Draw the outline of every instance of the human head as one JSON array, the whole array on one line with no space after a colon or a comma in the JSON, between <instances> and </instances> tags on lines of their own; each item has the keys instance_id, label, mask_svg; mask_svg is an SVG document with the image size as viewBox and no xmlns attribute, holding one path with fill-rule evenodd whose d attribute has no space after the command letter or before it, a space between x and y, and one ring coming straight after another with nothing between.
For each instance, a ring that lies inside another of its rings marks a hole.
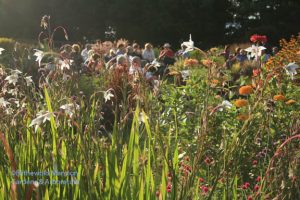
<instances>
[{"instance_id":1,"label":"human head","mask_svg":"<svg viewBox=\"0 0 300 200\"><path fill-rule=\"evenodd\" d=\"M127 60L126 56L122 55L121 55L117 57L117 65L123 65L121 66L127 65Z\"/></svg>"},{"instance_id":2,"label":"human head","mask_svg":"<svg viewBox=\"0 0 300 200\"><path fill-rule=\"evenodd\" d=\"M73 44L72 46L72 50L77 53L80 52L80 46L77 44Z\"/></svg>"},{"instance_id":3,"label":"human head","mask_svg":"<svg viewBox=\"0 0 300 200\"><path fill-rule=\"evenodd\" d=\"M145 45L145 49L149 50L152 49L152 45L150 43L146 43Z\"/></svg>"},{"instance_id":4,"label":"human head","mask_svg":"<svg viewBox=\"0 0 300 200\"><path fill-rule=\"evenodd\" d=\"M172 46L168 43L165 43L163 47L166 49L168 49Z\"/></svg>"},{"instance_id":5,"label":"human head","mask_svg":"<svg viewBox=\"0 0 300 200\"><path fill-rule=\"evenodd\" d=\"M141 60L138 56L134 56L131 61L131 65L135 67L141 67Z\"/></svg>"}]
</instances>

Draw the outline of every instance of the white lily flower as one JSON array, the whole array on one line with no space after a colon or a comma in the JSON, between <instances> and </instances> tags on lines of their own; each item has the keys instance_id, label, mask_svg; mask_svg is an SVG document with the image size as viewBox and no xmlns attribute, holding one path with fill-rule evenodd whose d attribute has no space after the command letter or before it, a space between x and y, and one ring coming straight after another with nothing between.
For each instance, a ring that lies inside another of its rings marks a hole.
<instances>
[{"instance_id":1,"label":"white lily flower","mask_svg":"<svg viewBox=\"0 0 300 200\"><path fill-rule=\"evenodd\" d=\"M5 49L4 49L0 47L0 56L2 53Z\"/></svg>"},{"instance_id":2,"label":"white lily flower","mask_svg":"<svg viewBox=\"0 0 300 200\"><path fill-rule=\"evenodd\" d=\"M184 42L180 45L183 46L187 47L186 48L184 52L185 53L189 52L194 50L195 46L194 48L194 41L192 41L192 37L190 33L190 37L189 41Z\"/></svg>"},{"instance_id":3,"label":"white lily flower","mask_svg":"<svg viewBox=\"0 0 300 200\"><path fill-rule=\"evenodd\" d=\"M15 86L18 81L19 76L17 75L19 74L13 74L11 75L6 77L5 80L9 82L9 84L13 84Z\"/></svg>"},{"instance_id":4,"label":"white lily flower","mask_svg":"<svg viewBox=\"0 0 300 200\"><path fill-rule=\"evenodd\" d=\"M294 75L298 74L297 73L296 69L300 68L299 67L299 65L298 65L294 62L292 63L290 63L283 68L286 70L287 75L291 76L292 81L294 79Z\"/></svg>"},{"instance_id":5,"label":"white lily flower","mask_svg":"<svg viewBox=\"0 0 300 200\"><path fill-rule=\"evenodd\" d=\"M260 46L252 45L252 46L245 49L246 52L249 52L251 57L255 57L257 60L259 56L261 56L262 49L263 50L267 49L266 48L262 46Z\"/></svg>"},{"instance_id":6,"label":"white lily flower","mask_svg":"<svg viewBox=\"0 0 300 200\"><path fill-rule=\"evenodd\" d=\"M66 112L65 113L71 117L72 117L75 112L75 110L79 110L80 108L81 107L77 104L67 104L63 105L59 108L62 109Z\"/></svg>"},{"instance_id":7,"label":"white lily flower","mask_svg":"<svg viewBox=\"0 0 300 200\"><path fill-rule=\"evenodd\" d=\"M25 80L28 87L29 86L33 84L32 76L28 76L26 78L25 76Z\"/></svg>"},{"instance_id":8,"label":"white lily flower","mask_svg":"<svg viewBox=\"0 0 300 200\"><path fill-rule=\"evenodd\" d=\"M45 123L46 121L50 121L51 117L55 115L54 114L47 111L42 111L44 110L40 111L41 112L37 113L37 117L34 119L32 121L29 126L30 127L35 126L35 132L36 132L38 128L39 128L41 124Z\"/></svg>"},{"instance_id":9,"label":"white lily flower","mask_svg":"<svg viewBox=\"0 0 300 200\"><path fill-rule=\"evenodd\" d=\"M111 88L106 91L104 93L105 102L109 101L113 96L114 98L114 96L111 91L112 89Z\"/></svg>"},{"instance_id":10,"label":"white lily flower","mask_svg":"<svg viewBox=\"0 0 300 200\"><path fill-rule=\"evenodd\" d=\"M59 68L62 70L66 69L70 69L70 62L72 62L67 60L67 59L63 60L59 60Z\"/></svg>"},{"instance_id":11,"label":"white lily flower","mask_svg":"<svg viewBox=\"0 0 300 200\"><path fill-rule=\"evenodd\" d=\"M41 62L44 56L44 52L40 50L36 49L34 49L35 51L34 56L38 57L36 59L36 60L39 64L39 66L41 66Z\"/></svg>"},{"instance_id":12,"label":"white lily flower","mask_svg":"<svg viewBox=\"0 0 300 200\"><path fill-rule=\"evenodd\" d=\"M6 108L8 106L6 105L10 105L11 104L2 97L0 99L0 107L2 107Z\"/></svg>"},{"instance_id":13,"label":"white lily flower","mask_svg":"<svg viewBox=\"0 0 300 200\"><path fill-rule=\"evenodd\" d=\"M14 111L12 108L7 108L5 111L6 114L8 115L12 115Z\"/></svg>"},{"instance_id":14,"label":"white lily flower","mask_svg":"<svg viewBox=\"0 0 300 200\"><path fill-rule=\"evenodd\" d=\"M13 75L17 75L22 74L22 72L16 69L17 70L11 70L11 74Z\"/></svg>"},{"instance_id":15,"label":"white lily flower","mask_svg":"<svg viewBox=\"0 0 300 200\"><path fill-rule=\"evenodd\" d=\"M17 96L18 94L18 88L17 87L13 89L10 89L8 92L8 93L14 96Z\"/></svg>"}]
</instances>

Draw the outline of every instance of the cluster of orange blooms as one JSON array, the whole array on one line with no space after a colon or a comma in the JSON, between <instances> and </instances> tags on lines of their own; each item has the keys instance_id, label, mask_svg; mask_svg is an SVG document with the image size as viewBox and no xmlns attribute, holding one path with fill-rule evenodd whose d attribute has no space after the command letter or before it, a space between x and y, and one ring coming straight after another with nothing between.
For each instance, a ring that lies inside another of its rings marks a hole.
<instances>
[{"instance_id":1,"label":"cluster of orange blooms","mask_svg":"<svg viewBox=\"0 0 300 200\"><path fill-rule=\"evenodd\" d=\"M198 60L196 59L186 59L184 62L184 66L194 66L199 64Z\"/></svg>"},{"instance_id":2,"label":"cluster of orange blooms","mask_svg":"<svg viewBox=\"0 0 300 200\"><path fill-rule=\"evenodd\" d=\"M283 39L280 41L281 50L277 53L275 57L271 57L268 61L266 65L267 69L273 69L280 68L291 62L293 62L300 63L300 32L299 34L296 38L296 36L292 36L290 40L290 41Z\"/></svg>"},{"instance_id":3,"label":"cluster of orange blooms","mask_svg":"<svg viewBox=\"0 0 300 200\"><path fill-rule=\"evenodd\" d=\"M213 63L214 62L208 59L204 59L201 61L203 65L207 67L211 67Z\"/></svg>"}]
</instances>

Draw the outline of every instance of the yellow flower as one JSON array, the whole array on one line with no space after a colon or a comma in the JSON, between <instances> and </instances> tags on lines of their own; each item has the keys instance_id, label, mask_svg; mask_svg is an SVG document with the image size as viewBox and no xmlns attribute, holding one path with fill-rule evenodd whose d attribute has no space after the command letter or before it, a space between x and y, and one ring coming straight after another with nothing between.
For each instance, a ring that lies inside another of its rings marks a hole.
<instances>
[{"instance_id":1,"label":"yellow flower","mask_svg":"<svg viewBox=\"0 0 300 200\"><path fill-rule=\"evenodd\" d=\"M242 95L247 95L253 93L253 90L251 86L249 85L245 86L243 86L239 89L239 93Z\"/></svg>"},{"instance_id":2,"label":"yellow flower","mask_svg":"<svg viewBox=\"0 0 300 200\"><path fill-rule=\"evenodd\" d=\"M241 114L237 116L237 119L241 121L247 121L245 120L249 119L249 115L247 114Z\"/></svg>"},{"instance_id":3,"label":"yellow flower","mask_svg":"<svg viewBox=\"0 0 300 200\"><path fill-rule=\"evenodd\" d=\"M243 107L248 105L248 101L243 99L239 99L237 100L236 100L234 104L235 104L236 107Z\"/></svg>"},{"instance_id":4,"label":"yellow flower","mask_svg":"<svg viewBox=\"0 0 300 200\"><path fill-rule=\"evenodd\" d=\"M290 105L296 103L296 101L292 99L290 100L289 100L286 102L285 103L286 105Z\"/></svg>"},{"instance_id":5,"label":"yellow flower","mask_svg":"<svg viewBox=\"0 0 300 200\"><path fill-rule=\"evenodd\" d=\"M285 96L278 94L280 95L274 95L273 100L276 101L285 101L286 97L285 99Z\"/></svg>"}]
</instances>

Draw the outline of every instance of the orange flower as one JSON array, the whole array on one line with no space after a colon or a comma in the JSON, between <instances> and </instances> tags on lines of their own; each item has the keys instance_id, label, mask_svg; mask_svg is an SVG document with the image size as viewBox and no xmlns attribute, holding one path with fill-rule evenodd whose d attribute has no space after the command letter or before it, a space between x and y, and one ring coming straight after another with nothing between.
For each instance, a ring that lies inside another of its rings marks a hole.
<instances>
[{"instance_id":1,"label":"orange flower","mask_svg":"<svg viewBox=\"0 0 300 200\"><path fill-rule=\"evenodd\" d=\"M194 59L186 59L184 62L184 66L190 66L197 65L198 64L198 60Z\"/></svg>"},{"instance_id":2,"label":"orange flower","mask_svg":"<svg viewBox=\"0 0 300 200\"><path fill-rule=\"evenodd\" d=\"M243 95L247 95L252 93L253 91L252 87L249 85L245 86L242 86L239 90L239 94Z\"/></svg>"},{"instance_id":3,"label":"orange flower","mask_svg":"<svg viewBox=\"0 0 300 200\"><path fill-rule=\"evenodd\" d=\"M237 100L236 100L234 104L235 104L236 107L243 107L248 105L248 101L243 99L239 99Z\"/></svg>"},{"instance_id":4,"label":"orange flower","mask_svg":"<svg viewBox=\"0 0 300 200\"><path fill-rule=\"evenodd\" d=\"M241 121L247 121L245 120L249 119L249 115L247 114L241 114L237 116L237 119Z\"/></svg>"},{"instance_id":5,"label":"orange flower","mask_svg":"<svg viewBox=\"0 0 300 200\"><path fill-rule=\"evenodd\" d=\"M292 99L290 101L289 99L286 103L286 105L290 105L296 103L296 101Z\"/></svg>"},{"instance_id":6,"label":"orange flower","mask_svg":"<svg viewBox=\"0 0 300 200\"><path fill-rule=\"evenodd\" d=\"M299 52L298 50L297 55L300 55L300 51Z\"/></svg>"},{"instance_id":7,"label":"orange flower","mask_svg":"<svg viewBox=\"0 0 300 200\"><path fill-rule=\"evenodd\" d=\"M285 101L286 97L285 99L285 96L278 94L280 95L274 95L273 100L276 101Z\"/></svg>"},{"instance_id":8,"label":"orange flower","mask_svg":"<svg viewBox=\"0 0 300 200\"><path fill-rule=\"evenodd\" d=\"M208 59L204 59L203 61L202 59L202 64L207 67L209 67L214 63L212 61Z\"/></svg>"},{"instance_id":9,"label":"orange flower","mask_svg":"<svg viewBox=\"0 0 300 200\"><path fill-rule=\"evenodd\" d=\"M219 80L215 79L214 78L211 82L212 84L217 85L219 82Z\"/></svg>"}]
</instances>

